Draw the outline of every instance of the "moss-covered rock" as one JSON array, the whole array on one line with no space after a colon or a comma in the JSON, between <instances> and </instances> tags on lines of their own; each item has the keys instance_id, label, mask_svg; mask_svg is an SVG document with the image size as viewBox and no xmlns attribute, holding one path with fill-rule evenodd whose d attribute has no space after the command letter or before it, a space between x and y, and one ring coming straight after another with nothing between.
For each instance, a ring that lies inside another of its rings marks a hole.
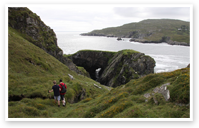
<instances>
[{"instance_id":1,"label":"moss-covered rock","mask_svg":"<svg viewBox=\"0 0 199 128\"><path fill-rule=\"evenodd\" d=\"M142 53L132 50L124 50L117 52L96 51L87 50L89 51L87 51L83 50L85 51L80 51L74 54L69 57L76 65L83 67L88 71L91 77L92 78L96 80L96 69L101 68L100 72L99 73L99 78L97 79L100 83L111 87L115 87L119 86L128 82L132 79L136 79L140 77L154 72L155 63L154 59Z\"/></svg>"},{"instance_id":2,"label":"moss-covered rock","mask_svg":"<svg viewBox=\"0 0 199 128\"><path fill-rule=\"evenodd\" d=\"M21 32L22 36L23 37L33 43L37 46L41 48L50 54L56 57L59 52L62 51L57 45L57 39L55 34L53 30L49 26L45 25L43 21L41 20L39 16L38 16L27 8L17 8L9 7L9 26Z\"/></svg>"}]
</instances>

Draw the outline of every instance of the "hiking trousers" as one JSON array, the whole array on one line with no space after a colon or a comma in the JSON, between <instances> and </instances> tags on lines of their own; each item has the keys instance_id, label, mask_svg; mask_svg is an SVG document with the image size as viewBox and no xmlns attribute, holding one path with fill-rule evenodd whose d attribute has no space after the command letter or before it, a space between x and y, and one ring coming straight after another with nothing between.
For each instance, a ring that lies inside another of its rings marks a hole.
<instances>
[{"instance_id":1,"label":"hiking trousers","mask_svg":"<svg viewBox=\"0 0 199 128\"><path fill-rule=\"evenodd\" d=\"M64 100L64 95L59 95L61 96L61 100Z\"/></svg>"}]
</instances>

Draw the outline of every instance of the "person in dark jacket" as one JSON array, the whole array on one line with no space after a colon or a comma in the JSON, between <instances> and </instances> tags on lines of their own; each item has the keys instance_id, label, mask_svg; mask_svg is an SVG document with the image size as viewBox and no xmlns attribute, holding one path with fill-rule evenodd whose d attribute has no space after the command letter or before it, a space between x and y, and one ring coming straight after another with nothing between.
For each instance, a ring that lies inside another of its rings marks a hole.
<instances>
[{"instance_id":1,"label":"person in dark jacket","mask_svg":"<svg viewBox=\"0 0 199 128\"><path fill-rule=\"evenodd\" d=\"M54 91L54 96L55 102L58 102L58 107L60 107L60 94L61 88L60 88L58 84L57 86L55 79L53 82L54 86L52 86L52 90L47 91L49 92L49 93Z\"/></svg>"}]
</instances>

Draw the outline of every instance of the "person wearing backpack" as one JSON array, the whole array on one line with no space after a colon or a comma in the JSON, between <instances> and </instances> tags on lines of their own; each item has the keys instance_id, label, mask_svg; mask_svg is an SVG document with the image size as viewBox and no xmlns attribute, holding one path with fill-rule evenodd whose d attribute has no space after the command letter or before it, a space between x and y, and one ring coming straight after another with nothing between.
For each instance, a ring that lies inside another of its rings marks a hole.
<instances>
[{"instance_id":1,"label":"person wearing backpack","mask_svg":"<svg viewBox=\"0 0 199 128\"><path fill-rule=\"evenodd\" d=\"M59 87L61 88L60 93L61 98L64 108L65 106L66 105L64 96L66 92L67 88L66 84L62 82L61 78L60 80L59 83L60 81Z\"/></svg>"},{"instance_id":2,"label":"person wearing backpack","mask_svg":"<svg viewBox=\"0 0 199 128\"><path fill-rule=\"evenodd\" d=\"M60 107L60 94L61 88L60 88L58 84L57 86L55 79L53 82L54 86L52 86L52 90L48 90L49 93L54 91L54 96L55 102L58 102L58 107Z\"/></svg>"}]
</instances>

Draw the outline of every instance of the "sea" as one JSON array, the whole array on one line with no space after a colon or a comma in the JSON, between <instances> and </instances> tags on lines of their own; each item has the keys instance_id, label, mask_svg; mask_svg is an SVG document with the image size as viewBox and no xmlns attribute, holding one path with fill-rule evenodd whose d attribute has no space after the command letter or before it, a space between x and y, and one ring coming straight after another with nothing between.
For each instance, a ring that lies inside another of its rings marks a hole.
<instances>
[{"instance_id":1,"label":"sea","mask_svg":"<svg viewBox=\"0 0 199 128\"><path fill-rule=\"evenodd\" d=\"M169 45L166 43L158 43L160 44L153 43L149 43L129 42L130 38L122 38L122 40L118 42L116 37L112 37L92 36L81 36L80 34L85 32L55 32L57 36L57 42L59 47L63 50L64 54L71 54L75 53L80 50L94 50L111 51L115 51L115 52L126 49L130 49L138 51L152 57L156 61L156 65L154 69L155 74L156 73L163 72L168 72L187 67L190 62L190 47L188 46Z\"/></svg>"}]
</instances>

